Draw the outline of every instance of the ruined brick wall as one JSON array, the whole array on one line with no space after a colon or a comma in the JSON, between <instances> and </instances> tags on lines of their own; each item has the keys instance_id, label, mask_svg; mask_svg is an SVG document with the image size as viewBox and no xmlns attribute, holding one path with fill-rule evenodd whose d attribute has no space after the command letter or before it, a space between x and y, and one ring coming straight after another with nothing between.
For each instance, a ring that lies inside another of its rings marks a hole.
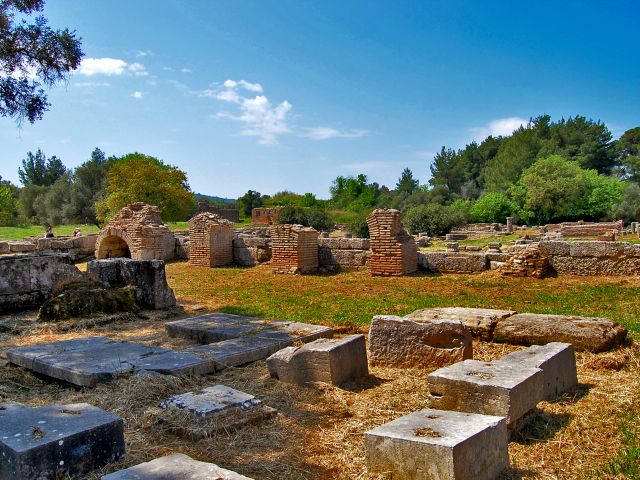
<instances>
[{"instance_id":1,"label":"ruined brick wall","mask_svg":"<svg viewBox=\"0 0 640 480\"><path fill-rule=\"evenodd\" d=\"M272 268L274 273L312 273L318 270L318 232L313 228L287 224L274 226L271 230L272 246Z\"/></svg>"},{"instance_id":2,"label":"ruined brick wall","mask_svg":"<svg viewBox=\"0 0 640 480\"><path fill-rule=\"evenodd\" d=\"M319 250L319 266L329 271L334 272L356 270L368 268L371 254L369 239L361 238L318 238Z\"/></svg>"},{"instance_id":3,"label":"ruined brick wall","mask_svg":"<svg viewBox=\"0 0 640 480\"><path fill-rule=\"evenodd\" d=\"M401 224L402 214L398 210L390 209L376 209L366 218L369 229L371 250L370 269L371 275L404 275L417 270L417 246L414 238L403 229Z\"/></svg>"},{"instance_id":4,"label":"ruined brick wall","mask_svg":"<svg viewBox=\"0 0 640 480\"><path fill-rule=\"evenodd\" d=\"M213 207L209 202L203 201L198 201L198 213L208 212L219 216L222 218L234 223L239 223L239 210L237 209Z\"/></svg>"},{"instance_id":5,"label":"ruined brick wall","mask_svg":"<svg viewBox=\"0 0 640 480\"><path fill-rule=\"evenodd\" d=\"M95 256L98 259L121 257L128 257L138 260L168 260L173 259L175 255L176 241L174 236L167 226L161 220L158 207L149 205L141 202L137 202L126 206L118 213L116 217L103 228L97 238Z\"/></svg>"},{"instance_id":6,"label":"ruined brick wall","mask_svg":"<svg viewBox=\"0 0 640 480\"><path fill-rule=\"evenodd\" d=\"M215 214L204 212L193 217L189 222L189 263L192 265L213 267L218 266L230 265L233 261L233 240L234 234L233 227L233 223Z\"/></svg>"},{"instance_id":7,"label":"ruined brick wall","mask_svg":"<svg viewBox=\"0 0 640 480\"><path fill-rule=\"evenodd\" d=\"M537 245L533 244L519 249L501 266L500 271L503 276L544 278L547 273L549 265L549 257L547 253Z\"/></svg>"},{"instance_id":8,"label":"ruined brick wall","mask_svg":"<svg viewBox=\"0 0 640 480\"><path fill-rule=\"evenodd\" d=\"M281 211L284 207L273 207L269 208L254 208L252 211L252 223L255 224L272 225L277 224L279 215Z\"/></svg>"},{"instance_id":9,"label":"ruined brick wall","mask_svg":"<svg viewBox=\"0 0 640 480\"><path fill-rule=\"evenodd\" d=\"M640 275L640 245L623 242L597 241L540 241L540 248L549 258L550 267L559 274L566 274L592 276L615 276Z\"/></svg>"}]
</instances>

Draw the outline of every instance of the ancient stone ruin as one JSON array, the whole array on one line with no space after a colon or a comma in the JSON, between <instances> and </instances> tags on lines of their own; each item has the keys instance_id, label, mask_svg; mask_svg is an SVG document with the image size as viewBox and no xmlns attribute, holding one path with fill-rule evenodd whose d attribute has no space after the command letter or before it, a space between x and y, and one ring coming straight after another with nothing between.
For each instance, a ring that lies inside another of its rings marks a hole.
<instances>
[{"instance_id":1,"label":"ancient stone ruin","mask_svg":"<svg viewBox=\"0 0 640 480\"><path fill-rule=\"evenodd\" d=\"M254 208L252 211L252 223L255 224L272 225L277 224L279 215L284 207L271 207L269 208Z\"/></svg>"},{"instance_id":2,"label":"ancient stone ruin","mask_svg":"<svg viewBox=\"0 0 640 480\"><path fill-rule=\"evenodd\" d=\"M124 207L102 230L98 236L96 243L95 258L102 259L120 257L132 258L138 260L169 260L174 258L176 241L175 237L161 219L158 207L149 205L141 202L137 202Z\"/></svg>"},{"instance_id":3,"label":"ancient stone ruin","mask_svg":"<svg viewBox=\"0 0 640 480\"><path fill-rule=\"evenodd\" d=\"M193 217L189 222L189 262L191 265L212 267L230 265L233 261L233 240L234 236L233 223L220 217L220 216L207 212L203 212Z\"/></svg>"},{"instance_id":4,"label":"ancient stone ruin","mask_svg":"<svg viewBox=\"0 0 640 480\"><path fill-rule=\"evenodd\" d=\"M205 201L198 201L198 213L208 212L219 216L233 223L239 223L239 209L213 207L209 202Z\"/></svg>"},{"instance_id":5,"label":"ancient stone ruin","mask_svg":"<svg viewBox=\"0 0 640 480\"><path fill-rule=\"evenodd\" d=\"M415 240L401 227L402 215L400 211L392 209L375 209L367 218L370 235L370 243L372 252L370 262L370 271L372 275L380 275L384 276L409 274L417 270L417 246Z\"/></svg>"},{"instance_id":6,"label":"ancient stone ruin","mask_svg":"<svg viewBox=\"0 0 640 480\"><path fill-rule=\"evenodd\" d=\"M318 257L318 232L313 228L287 224L285 225L277 225L271 228L272 246L272 268L274 273L295 274L313 273L317 271L319 266Z\"/></svg>"}]
</instances>

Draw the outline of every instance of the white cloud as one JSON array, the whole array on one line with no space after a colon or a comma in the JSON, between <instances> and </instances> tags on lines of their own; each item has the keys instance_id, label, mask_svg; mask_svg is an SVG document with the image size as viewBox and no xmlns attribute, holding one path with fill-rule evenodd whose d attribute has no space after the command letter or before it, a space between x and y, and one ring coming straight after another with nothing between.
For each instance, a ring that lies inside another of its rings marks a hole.
<instances>
[{"instance_id":1,"label":"white cloud","mask_svg":"<svg viewBox=\"0 0 640 480\"><path fill-rule=\"evenodd\" d=\"M182 67L181 72L187 74L192 73L192 70L188 68L183 68Z\"/></svg>"},{"instance_id":2,"label":"white cloud","mask_svg":"<svg viewBox=\"0 0 640 480\"><path fill-rule=\"evenodd\" d=\"M278 144L277 136L291 132L287 122L287 116L292 108L291 104L286 100L274 106L265 95L257 95L253 98L241 95L239 91L243 90L260 93L264 90L260 84L243 81L226 80L223 85L225 89L219 90L207 90L200 92L200 96L213 98L225 102L237 105L239 111L238 115L227 112L219 112L216 117L231 120L245 124L240 135L249 136L256 136L260 144L271 145Z\"/></svg>"},{"instance_id":3,"label":"white cloud","mask_svg":"<svg viewBox=\"0 0 640 480\"><path fill-rule=\"evenodd\" d=\"M306 129L306 133L302 135L303 137L310 138L314 140L325 140L337 138L361 138L369 133L365 130L360 129L348 131L342 131L329 127L315 127Z\"/></svg>"},{"instance_id":4,"label":"white cloud","mask_svg":"<svg viewBox=\"0 0 640 480\"><path fill-rule=\"evenodd\" d=\"M489 136L505 136L510 135L514 131L521 126L525 126L528 124L528 120L518 117L509 117L507 118L497 119L490 122L486 125L482 127L478 127L470 128L469 130L477 141L483 140Z\"/></svg>"},{"instance_id":5,"label":"white cloud","mask_svg":"<svg viewBox=\"0 0 640 480\"><path fill-rule=\"evenodd\" d=\"M128 65L127 70L131 73L136 76L146 76L149 74L146 70L144 65L140 63L133 63Z\"/></svg>"},{"instance_id":6,"label":"white cloud","mask_svg":"<svg viewBox=\"0 0 640 480\"><path fill-rule=\"evenodd\" d=\"M78 73L85 76L102 75L112 76L113 75L122 75L125 71L127 64L124 60L111 58L84 58L81 62Z\"/></svg>"},{"instance_id":7,"label":"white cloud","mask_svg":"<svg viewBox=\"0 0 640 480\"><path fill-rule=\"evenodd\" d=\"M153 54L153 52L149 50L134 50L133 52L134 56L139 58L141 57L152 56Z\"/></svg>"},{"instance_id":8,"label":"white cloud","mask_svg":"<svg viewBox=\"0 0 640 480\"><path fill-rule=\"evenodd\" d=\"M75 85L73 86L80 88L93 88L106 87L110 87L111 85L110 83L104 82L78 82L73 84Z\"/></svg>"},{"instance_id":9,"label":"white cloud","mask_svg":"<svg viewBox=\"0 0 640 480\"><path fill-rule=\"evenodd\" d=\"M132 97L136 99L142 99L143 97L143 93L140 91L136 91L132 93L131 96Z\"/></svg>"}]
</instances>

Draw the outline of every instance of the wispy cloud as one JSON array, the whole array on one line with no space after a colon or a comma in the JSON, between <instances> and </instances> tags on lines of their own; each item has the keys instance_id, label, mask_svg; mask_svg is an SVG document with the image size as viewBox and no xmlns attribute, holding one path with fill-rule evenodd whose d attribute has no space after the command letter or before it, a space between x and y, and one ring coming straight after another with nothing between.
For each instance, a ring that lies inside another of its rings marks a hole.
<instances>
[{"instance_id":1,"label":"wispy cloud","mask_svg":"<svg viewBox=\"0 0 640 480\"><path fill-rule=\"evenodd\" d=\"M183 73L188 74L192 73L192 70L188 68L182 68L181 71Z\"/></svg>"},{"instance_id":2,"label":"wispy cloud","mask_svg":"<svg viewBox=\"0 0 640 480\"><path fill-rule=\"evenodd\" d=\"M368 131L361 129L347 131L343 131L330 127L320 127L307 128L305 133L300 136L316 140L327 140L337 138L359 138L367 135Z\"/></svg>"},{"instance_id":3,"label":"wispy cloud","mask_svg":"<svg viewBox=\"0 0 640 480\"><path fill-rule=\"evenodd\" d=\"M130 64L123 60L119 59L104 57L106 58L87 58L83 59L77 72L78 74L86 76L102 75L111 76L119 76L129 74L136 76L147 76L148 74L143 64L135 62Z\"/></svg>"},{"instance_id":4,"label":"wispy cloud","mask_svg":"<svg viewBox=\"0 0 640 480\"><path fill-rule=\"evenodd\" d=\"M132 93L131 96L132 97L136 99L142 99L144 95L143 94L141 91L136 91Z\"/></svg>"},{"instance_id":5,"label":"wispy cloud","mask_svg":"<svg viewBox=\"0 0 640 480\"><path fill-rule=\"evenodd\" d=\"M81 88L92 88L109 87L112 85L111 84L107 82L79 82L72 84L76 87Z\"/></svg>"},{"instance_id":6,"label":"wispy cloud","mask_svg":"<svg viewBox=\"0 0 640 480\"><path fill-rule=\"evenodd\" d=\"M483 140L489 136L504 136L509 135L518 128L523 125L528 125L528 120L518 117L510 117L493 120L486 125L481 127L475 127L469 129L475 140L479 141Z\"/></svg>"},{"instance_id":7,"label":"wispy cloud","mask_svg":"<svg viewBox=\"0 0 640 480\"><path fill-rule=\"evenodd\" d=\"M153 56L153 52L150 50L133 50L133 55L138 58L150 56Z\"/></svg>"},{"instance_id":8,"label":"wispy cloud","mask_svg":"<svg viewBox=\"0 0 640 480\"><path fill-rule=\"evenodd\" d=\"M239 113L235 114L224 111L218 112L216 117L235 121L243 124L243 128L240 134L246 136L253 136L258 138L259 143L266 145L278 145L278 136L291 132L291 130L287 123L287 117L293 106L286 100L273 106L265 95L247 96L245 92L262 93L264 88L258 83L251 83L244 80L237 81L233 80L226 80L221 89L213 90L209 89L200 93L201 96L214 98L220 101L236 105Z\"/></svg>"}]
</instances>

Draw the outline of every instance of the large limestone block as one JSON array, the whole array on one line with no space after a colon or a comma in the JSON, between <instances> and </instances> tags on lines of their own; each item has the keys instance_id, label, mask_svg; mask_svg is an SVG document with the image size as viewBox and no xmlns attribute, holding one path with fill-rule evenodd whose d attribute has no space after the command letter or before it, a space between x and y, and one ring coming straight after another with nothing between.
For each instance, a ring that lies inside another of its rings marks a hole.
<instances>
[{"instance_id":1,"label":"large limestone block","mask_svg":"<svg viewBox=\"0 0 640 480\"><path fill-rule=\"evenodd\" d=\"M357 379L368 375L367 355L364 335L352 335L339 339L319 339L299 347L288 347L276 353L267 359L267 363L271 376L285 382L294 383L302 385L309 382L323 382L339 385L348 381Z\"/></svg>"},{"instance_id":2,"label":"large limestone block","mask_svg":"<svg viewBox=\"0 0 640 480\"><path fill-rule=\"evenodd\" d=\"M451 320L434 320L427 322L423 322L396 316L381 316L373 316L369 334L369 350L371 364L395 367L429 367L446 365L466 359L472 358L472 332L460 322Z\"/></svg>"},{"instance_id":3,"label":"large limestone block","mask_svg":"<svg viewBox=\"0 0 640 480\"><path fill-rule=\"evenodd\" d=\"M110 474L101 477L101 480L251 480L250 478L220 467L214 464L197 461L186 455L182 454L173 454L147 462L139 464L133 467Z\"/></svg>"},{"instance_id":4,"label":"large limestone block","mask_svg":"<svg viewBox=\"0 0 640 480\"><path fill-rule=\"evenodd\" d=\"M472 360L466 360L437 370L428 375L428 384L432 399L432 404L435 408L506 417L508 427L515 428L517 421L544 399L544 377L541 369L524 365L515 365L508 363L489 363Z\"/></svg>"},{"instance_id":5,"label":"large limestone block","mask_svg":"<svg viewBox=\"0 0 640 480\"><path fill-rule=\"evenodd\" d=\"M4 480L52 480L83 477L91 471L122 458L125 452L124 428L122 419L108 412L84 403L65 405L49 405L36 408L30 408L14 403L0 405L0 477Z\"/></svg>"},{"instance_id":6,"label":"large limestone block","mask_svg":"<svg viewBox=\"0 0 640 480\"><path fill-rule=\"evenodd\" d=\"M539 368L543 371L545 399L553 400L563 393L574 388L578 383L574 347L568 343L552 342L545 345L535 345L525 349L511 353L501 358L497 363L507 363L515 365Z\"/></svg>"},{"instance_id":7,"label":"large limestone block","mask_svg":"<svg viewBox=\"0 0 640 480\"><path fill-rule=\"evenodd\" d=\"M418 259L419 265L423 268L431 272L454 273L473 273L485 271L487 268L487 262L485 253L462 253L456 252L429 251L422 252Z\"/></svg>"},{"instance_id":8,"label":"large limestone block","mask_svg":"<svg viewBox=\"0 0 640 480\"><path fill-rule=\"evenodd\" d=\"M385 478L397 480L495 480L505 468L509 466L508 447L508 431L503 417L429 409L425 409L397 419L365 433L365 451L368 474L386 474Z\"/></svg>"},{"instance_id":9,"label":"large limestone block","mask_svg":"<svg viewBox=\"0 0 640 480\"><path fill-rule=\"evenodd\" d=\"M474 337L477 337L483 340L490 341L498 321L510 317L518 312L506 310L454 307L446 307L444 308L428 308L415 311L404 317L419 321L429 321L437 319L443 319L460 321L464 325L470 329Z\"/></svg>"},{"instance_id":10,"label":"large limestone block","mask_svg":"<svg viewBox=\"0 0 640 480\"><path fill-rule=\"evenodd\" d=\"M36 250L36 246L34 242L20 241L9 242L10 253L24 253L33 252Z\"/></svg>"},{"instance_id":11,"label":"large limestone block","mask_svg":"<svg viewBox=\"0 0 640 480\"><path fill-rule=\"evenodd\" d=\"M541 345L553 342L571 343L577 351L588 351L599 352L608 350L625 339L627 335L627 330L618 324L606 318L554 315L526 313L515 315L503 320L499 321L494 332L494 341L499 342L529 345Z\"/></svg>"}]
</instances>

